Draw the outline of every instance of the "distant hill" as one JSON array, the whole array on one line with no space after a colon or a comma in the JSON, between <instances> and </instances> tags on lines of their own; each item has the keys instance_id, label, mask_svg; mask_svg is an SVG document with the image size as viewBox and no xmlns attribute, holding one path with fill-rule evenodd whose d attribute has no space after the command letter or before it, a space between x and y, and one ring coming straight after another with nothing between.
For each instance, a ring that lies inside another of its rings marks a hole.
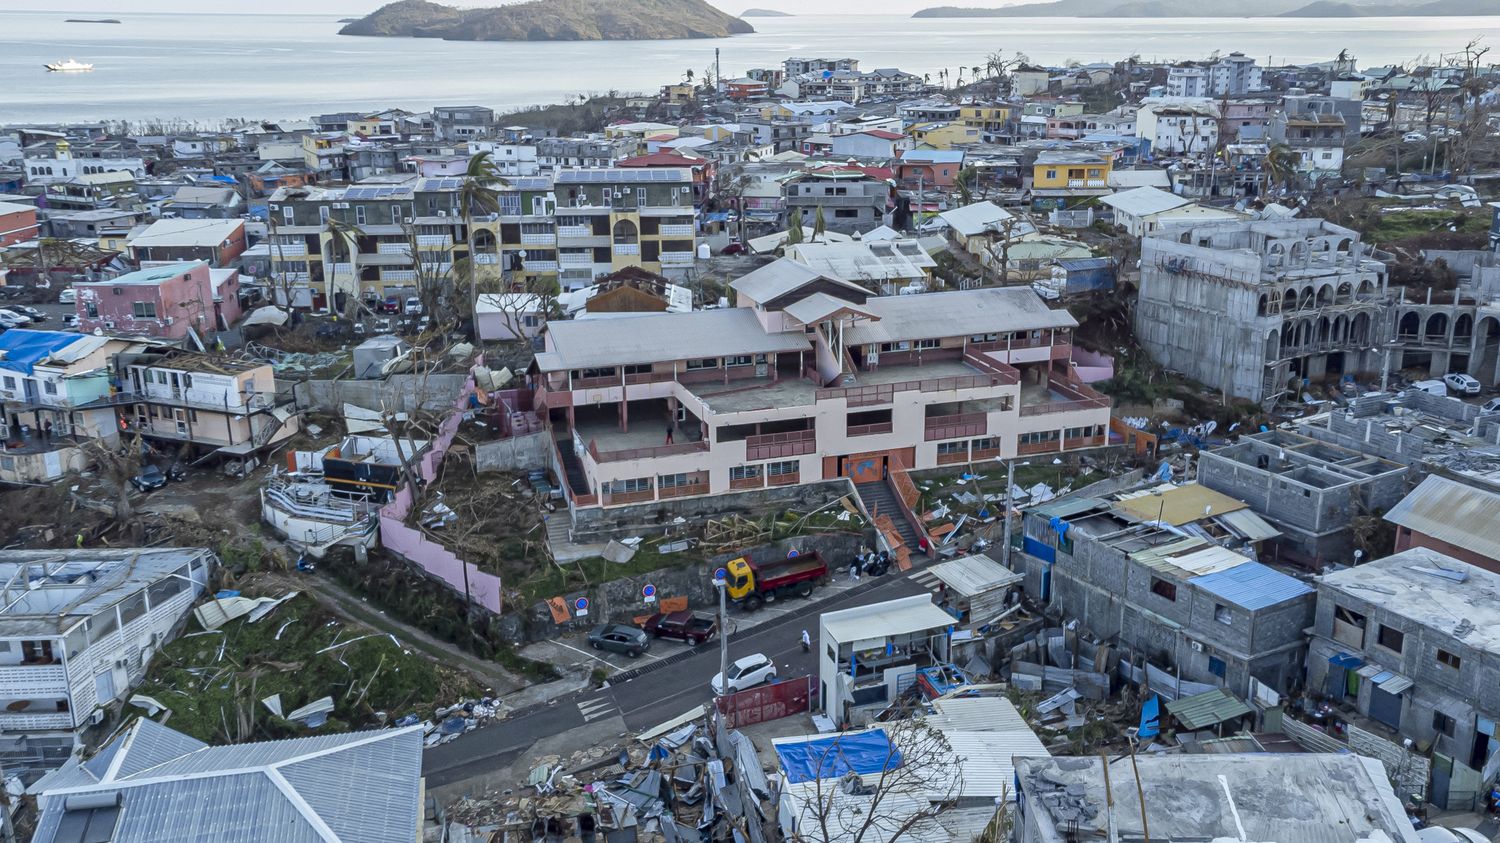
<instances>
[{"instance_id":1,"label":"distant hill","mask_svg":"<svg viewBox=\"0 0 1500 843\"><path fill-rule=\"evenodd\" d=\"M718 10L701 0L539 0L492 8L461 9L421 0L398 0L339 30L342 35L389 37L418 37L473 41L546 41L679 39L723 37L755 31L750 24Z\"/></svg>"},{"instance_id":2,"label":"distant hill","mask_svg":"<svg viewBox=\"0 0 1500 843\"><path fill-rule=\"evenodd\" d=\"M745 10L739 17L793 17L790 13L775 10L754 8Z\"/></svg>"},{"instance_id":3,"label":"distant hill","mask_svg":"<svg viewBox=\"0 0 1500 843\"><path fill-rule=\"evenodd\" d=\"M1365 0L1358 2L1343 0L1238 0L1217 0L1213 3L1191 8L1191 14L1186 14L1183 4L1167 0L1056 0L1056 2L1028 3L997 8L945 6L923 9L912 16L920 18L1015 17L1104 17L1127 18L1214 17L1348 17L1489 15L1497 12L1496 0Z\"/></svg>"}]
</instances>

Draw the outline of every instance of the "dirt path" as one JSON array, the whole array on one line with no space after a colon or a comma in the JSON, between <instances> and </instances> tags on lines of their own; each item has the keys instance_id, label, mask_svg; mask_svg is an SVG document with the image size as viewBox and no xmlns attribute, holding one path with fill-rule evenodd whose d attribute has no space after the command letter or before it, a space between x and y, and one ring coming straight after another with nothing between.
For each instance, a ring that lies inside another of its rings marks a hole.
<instances>
[{"instance_id":1,"label":"dirt path","mask_svg":"<svg viewBox=\"0 0 1500 843\"><path fill-rule=\"evenodd\" d=\"M496 696L508 694L527 686L527 681L508 672L502 666L462 650L455 645L436 638L376 609L332 579L314 574L310 576L286 577L288 586L305 589L320 602L337 612L375 629L395 635L402 643L440 662L466 671L490 686Z\"/></svg>"}]
</instances>

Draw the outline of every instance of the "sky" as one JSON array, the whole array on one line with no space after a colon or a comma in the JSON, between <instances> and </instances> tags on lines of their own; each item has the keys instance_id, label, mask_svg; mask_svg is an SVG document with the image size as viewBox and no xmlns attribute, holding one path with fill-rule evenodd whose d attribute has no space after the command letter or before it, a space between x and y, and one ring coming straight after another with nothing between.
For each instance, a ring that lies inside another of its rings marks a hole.
<instances>
[{"instance_id":1,"label":"sky","mask_svg":"<svg viewBox=\"0 0 1500 843\"><path fill-rule=\"evenodd\" d=\"M103 15L123 16L131 12L144 13L194 12L291 14L311 12L349 16L363 15L384 4L380 0L0 0L0 11L28 11L41 10L66 13L85 12ZM1009 5L1017 0L842 0L708 0L712 4L735 15L749 8L769 8L804 14L834 13L907 14L928 6L949 4L954 5L997 6ZM504 0L437 0L460 6L498 5Z\"/></svg>"}]
</instances>

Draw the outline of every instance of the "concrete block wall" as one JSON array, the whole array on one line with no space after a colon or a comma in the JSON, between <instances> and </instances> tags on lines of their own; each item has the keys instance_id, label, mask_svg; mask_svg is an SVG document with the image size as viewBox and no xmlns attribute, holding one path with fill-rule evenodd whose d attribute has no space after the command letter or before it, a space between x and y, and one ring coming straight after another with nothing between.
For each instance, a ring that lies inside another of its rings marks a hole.
<instances>
[{"instance_id":1,"label":"concrete block wall","mask_svg":"<svg viewBox=\"0 0 1500 843\"><path fill-rule=\"evenodd\" d=\"M434 374L428 375L396 374L384 380L322 379L301 381L291 384L299 408L338 414L343 404L347 403L373 410L388 410L392 412L440 411L452 406L468 379L468 374Z\"/></svg>"},{"instance_id":2,"label":"concrete block wall","mask_svg":"<svg viewBox=\"0 0 1500 843\"><path fill-rule=\"evenodd\" d=\"M851 482L845 478L776 488L606 508L595 507L576 509L573 514L573 541L581 543L599 542L661 530L666 523L679 516L691 522L733 514L751 515L774 510L790 510L805 513L855 492Z\"/></svg>"},{"instance_id":3,"label":"concrete block wall","mask_svg":"<svg viewBox=\"0 0 1500 843\"><path fill-rule=\"evenodd\" d=\"M492 471L524 471L534 469L547 469L551 467L551 441L547 431L543 431L477 444L473 450L476 469L481 472Z\"/></svg>"}]
</instances>

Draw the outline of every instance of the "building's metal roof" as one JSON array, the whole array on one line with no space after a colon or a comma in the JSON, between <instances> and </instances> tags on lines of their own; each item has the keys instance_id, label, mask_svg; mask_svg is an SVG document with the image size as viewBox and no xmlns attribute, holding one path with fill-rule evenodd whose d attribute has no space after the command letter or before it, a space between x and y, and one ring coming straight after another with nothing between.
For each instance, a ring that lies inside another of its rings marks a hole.
<instances>
[{"instance_id":1,"label":"building's metal roof","mask_svg":"<svg viewBox=\"0 0 1500 843\"><path fill-rule=\"evenodd\" d=\"M1003 697L953 697L932 701L934 713L926 716L925 720L928 725L943 731L974 732L1031 730L1026 720L1009 700Z\"/></svg>"},{"instance_id":2,"label":"building's metal roof","mask_svg":"<svg viewBox=\"0 0 1500 843\"><path fill-rule=\"evenodd\" d=\"M826 279L867 297L873 294L857 284L823 274L807 265L788 258L780 258L737 279L730 284L731 288L758 304L763 304L790 293L815 280Z\"/></svg>"},{"instance_id":3,"label":"building's metal roof","mask_svg":"<svg viewBox=\"0 0 1500 843\"><path fill-rule=\"evenodd\" d=\"M133 247L218 247L243 229L243 220L232 220L163 219L153 223L128 243Z\"/></svg>"},{"instance_id":4,"label":"building's metal roof","mask_svg":"<svg viewBox=\"0 0 1500 843\"><path fill-rule=\"evenodd\" d=\"M175 574L193 561L211 554L204 548L126 549L12 550L0 551L0 585L4 585L4 608L0 610L0 636L17 637L28 635L54 636L154 583ZM199 587L207 573L205 569L196 580Z\"/></svg>"},{"instance_id":5,"label":"building's metal roof","mask_svg":"<svg viewBox=\"0 0 1500 843\"><path fill-rule=\"evenodd\" d=\"M1137 521L1152 522L1160 521L1173 526L1179 526L1214 516L1249 508L1247 504L1197 483L1180 486L1166 484L1121 495L1115 506L1117 510Z\"/></svg>"},{"instance_id":6,"label":"building's metal roof","mask_svg":"<svg viewBox=\"0 0 1500 843\"><path fill-rule=\"evenodd\" d=\"M1436 475L1429 475L1411 492L1386 513L1385 520L1417 533L1423 534L1489 559L1500 561L1500 494Z\"/></svg>"},{"instance_id":7,"label":"building's metal roof","mask_svg":"<svg viewBox=\"0 0 1500 843\"><path fill-rule=\"evenodd\" d=\"M1280 536L1281 532L1250 509L1244 509L1226 513L1216 516L1214 520L1219 522L1224 526L1244 536L1247 541L1254 542L1263 541Z\"/></svg>"},{"instance_id":8,"label":"building's metal roof","mask_svg":"<svg viewBox=\"0 0 1500 843\"><path fill-rule=\"evenodd\" d=\"M1153 215L1192 204L1190 200L1175 195L1152 186L1143 186L1100 198L1100 203L1109 206L1117 211L1137 218Z\"/></svg>"},{"instance_id":9,"label":"building's metal roof","mask_svg":"<svg viewBox=\"0 0 1500 843\"><path fill-rule=\"evenodd\" d=\"M945 629L955 623L952 616L931 602L930 594L923 594L870 605L826 613L821 616L821 626L823 633L840 643L845 643Z\"/></svg>"},{"instance_id":10,"label":"building's metal roof","mask_svg":"<svg viewBox=\"0 0 1500 843\"><path fill-rule=\"evenodd\" d=\"M118 794L122 805L113 840L179 843L207 840L251 843L255 841L379 843L411 843L421 816L420 756L423 736L419 727L211 748L148 720L140 720L113 742L119 747L100 754L110 760L102 777L94 783L79 783L76 775L44 778L37 786L41 814L34 840L38 843L63 843L78 818L69 809L69 797ZM140 759L168 758L136 772L125 772Z\"/></svg>"},{"instance_id":11,"label":"building's metal roof","mask_svg":"<svg viewBox=\"0 0 1500 843\"><path fill-rule=\"evenodd\" d=\"M768 333L750 308L729 308L687 313L650 313L623 318L548 322L547 328L558 369L575 369L693 359L809 350L812 346L801 332ZM555 370L538 355L538 364L549 366L542 371Z\"/></svg>"},{"instance_id":12,"label":"building's metal roof","mask_svg":"<svg viewBox=\"0 0 1500 843\"><path fill-rule=\"evenodd\" d=\"M1237 566L1191 579L1190 583L1199 588L1238 606L1253 611L1266 608L1312 593L1314 589L1305 583L1257 562L1248 562Z\"/></svg>"},{"instance_id":13,"label":"building's metal roof","mask_svg":"<svg viewBox=\"0 0 1500 843\"><path fill-rule=\"evenodd\" d=\"M954 769L960 772L959 793L961 798L994 798L1004 795L1013 795L1014 783L1014 757L1046 757L1050 754L1037 736L1029 729L1005 731L943 731L955 759Z\"/></svg>"},{"instance_id":14,"label":"building's metal roof","mask_svg":"<svg viewBox=\"0 0 1500 843\"><path fill-rule=\"evenodd\" d=\"M1007 587L1024 579L1024 575L1010 570L986 555L975 554L934 565L928 572L942 581L953 594L966 597Z\"/></svg>"},{"instance_id":15,"label":"building's metal roof","mask_svg":"<svg viewBox=\"0 0 1500 843\"><path fill-rule=\"evenodd\" d=\"M849 344L882 343L900 341L1077 326L1077 321L1065 310L1052 310L1030 287L1011 287L937 292L924 294L875 297L866 301L866 309L878 317L880 321L857 324L846 333Z\"/></svg>"},{"instance_id":16,"label":"building's metal roof","mask_svg":"<svg viewBox=\"0 0 1500 843\"><path fill-rule=\"evenodd\" d=\"M1206 728L1252 713L1252 708L1225 689L1217 689L1171 701L1165 704L1167 710L1185 729L1194 730Z\"/></svg>"},{"instance_id":17,"label":"building's metal roof","mask_svg":"<svg viewBox=\"0 0 1500 843\"><path fill-rule=\"evenodd\" d=\"M1250 559L1230 549L1216 545L1197 537L1192 536L1133 552L1130 558L1146 567L1186 579L1228 569L1249 563Z\"/></svg>"}]
</instances>

